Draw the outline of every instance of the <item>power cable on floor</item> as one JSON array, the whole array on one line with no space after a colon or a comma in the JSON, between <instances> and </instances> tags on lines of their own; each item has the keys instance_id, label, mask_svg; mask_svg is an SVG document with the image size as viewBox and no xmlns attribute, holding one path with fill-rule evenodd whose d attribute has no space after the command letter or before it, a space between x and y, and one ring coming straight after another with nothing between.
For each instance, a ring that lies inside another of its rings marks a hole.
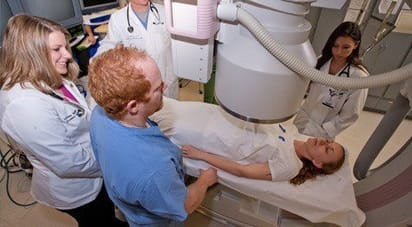
<instances>
[{"instance_id":1,"label":"power cable on floor","mask_svg":"<svg viewBox=\"0 0 412 227\"><path fill-rule=\"evenodd\" d=\"M12 197L9 188L10 174L19 172L24 171L19 165L19 161L16 159L20 159L21 157L14 152L12 148L8 148L10 149L3 155L3 153L0 149L0 168L3 168L5 171L5 177L6 183L5 181L6 191L8 197L14 204L25 207L33 205L33 204L38 203L35 201L26 204L18 202ZM0 179L0 183L4 178L4 176ZM11 157L6 157L9 156Z\"/></svg>"},{"instance_id":2,"label":"power cable on floor","mask_svg":"<svg viewBox=\"0 0 412 227\"><path fill-rule=\"evenodd\" d=\"M185 79L182 78L178 80L179 88L183 88L189 85L192 81L193 80ZM199 87L198 90L199 94L203 94L202 88L201 87L201 83L199 82L197 82ZM193 82L195 82L194 80Z\"/></svg>"}]
</instances>

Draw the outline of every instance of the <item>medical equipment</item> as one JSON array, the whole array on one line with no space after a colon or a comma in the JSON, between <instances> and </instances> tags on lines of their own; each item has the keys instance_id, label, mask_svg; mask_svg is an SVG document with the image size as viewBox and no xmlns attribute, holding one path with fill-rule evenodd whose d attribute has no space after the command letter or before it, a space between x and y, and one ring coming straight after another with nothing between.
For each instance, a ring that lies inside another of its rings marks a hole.
<instances>
[{"instance_id":1,"label":"medical equipment","mask_svg":"<svg viewBox=\"0 0 412 227\"><path fill-rule=\"evenodd\" d=\"M158 10L156 6L151 2L148 4L151 6L149 6L152 13L154 13L155 19L156 17L157 22L153 22L153 24L157 25L159 24L163 24L165 23L161 21L160 15Z\"/></svg>"},{"instance_id":2,"label":"medical equipment","mask_svg":"<svg viewBox=\"0 0 412 227\"><path fill-rule=\"evenodd\" d=\"M410 161L412 158L412 137L391 157L383 164L375 168L370 170L372 164L390 138L412 107L412 96L410 96L412 89L412 79L408 79L403 88L369 139L356 160L353 171L355 177L360 181L355 183L354 187L359 207L366 213L366 226L404 226L412 224L412 211L409 206L412 202L412 165Z\"/></svg>"},{"instance_id":3,"label":"medical equipment","mask_svg":"<svg viewBox=\"0 0 412 227\"><path fill-rule=\"evenodd\" d=\"M36 201L27 203L21 203L15 200L15 199L10 192L10 188L9 184L10 178L10 174L20 172L22 169L28 177L31 178L33 170L33 167L30 162L24 154L23 149L9 136L0 130L0 139L6 146L8 150L4 153L0 149L0 162L1 168L4 168L6 172L6 192L8 197L15 205L27 207L37 203Z\"/></svg>"},{"instance_id":4,"label":"medical equipment","mask_svg":"<svg viewBox=\"0 0 412 227\"><path fill-rule=\"evenodd\" d=\"M341 89L329 88L329 96L327 97L323 97L326 99L322 101L322 104L328 107L333 109L335 106L334 96L341 96L345 94L345 93L349 91L345 89ZM343 70L338 74L338 77L344 76L347 78L348 78L351 76L349 75L350 71L350 64L347 64Z\"/></svg>"},{"instance_id":5,"label":"medical equipment","mask_svg":"<svg viewBox=\"0 0 412 227\"><path fill-rule=\"evenodd\" d=\"M130 24L129 13L129 8L130 8L128 4L127 9L127 21L128 25L127 29L129 33L131 33L135 30L134 29Z\"/></svg>"},{"instance_id":6,"label":"medical equipment","mask_svg":"<svg viewBox=\"0 0 412 227\"><path fill-rule=\"evenodd\" d=\"M172 36L172 40L173 70L177 76L205 83L210 79L213 66L214 35L218 29L218 20L216 17L216 7L218 0L213 0L205 1L197 1L197 5L189 1L183 2L170 2L165 1L166 28L174 34L180 34ZM187 57L193 58L193 64L187 64Z\"/></svg>"},{"instance_id":7,"label":"medical equipment","mask_svg":"<svg viewBox=\"0 0 412 227\"><path fill-rule=\"evenodd\" d=\"M156 19L156 22L153 22L154 25L158 25L163 24L165 23L161 21L161 20L159 12L156 6L150 1L149 2L149 6L150 10L153 14ZM128 25L127 30L129 33L133 33L134 29L132 25L131 27L129 15L130 13L130 4L128 4L127 7L127 23Z\"/></svg>"},{"instance_id":8,"label":"medical equipment","mask_svg":"<svg viewBox=\"0 0 412 227\"><path fill-rule=\"evenodd\" d=\"M284 121L292 117L300 107L309 79L336 88L355 89L369 87L375 87L398 82L412 76L412 64L407 65L402 68L389 73L361 78L332 77L325 73L317 71L313 66L316 58L308 40L308 36L311 26L304 18L308 11L311 0L303 1L269 1L265 0L253 1L235 1L223 0L217 7L217 18L222 20L217 38L216 73L215 95L222 108L233 115L244 120L261 123L270 123ZM197 57L182 54L178 48L183 45L181 39L177 39L180 44L173 47L174 62L185 61L180 63L174 63L178 75L184 77L193 75L192 79L200 81L197 72L189 73L182 69L185 64L192 68L194 64L187 64L187 58L196 61ZM180 6L181 2L165 0L165 7L171 4L172 18L166 17L167 23L173 23L175 27L180 21L179 16L186 13L179 13L174 11L185 8ZM198 27L203 21L196 21L194 27ZM189 54L197 53L194 51L185 51ZM169 30L177 36L181 35ZM202 56L202 60L210 58ZM198 6L203 1L198 0ZM197 38L191 35L192 40ZM194 10L200 10L193 6ZM200 64L206 64L199 60ZM214 27L215 23L209 26Z\"/></svg>"},{"instance_id":9,"label":"medical equipment","mask_svg":"<svg viewBox=\"0 0 412 227\"><path fill-rule=\"evenodd\" d=\"M63 97L59 95L52 91L51 91L47 94L54 98L62 101L76 108L76 111L73 112L74 115L70 115L72 116L70 117L74 117L75 114L77 117L80 117L84 115L85 113L85 109L79 104L70 100L70 99ZM64 120L68 120L70 119L66 119Z\"/></svg>"},{"instance_id":10,"label":"medical equipment","mask_svg":"<svg viewBox=\"0 0 412 227\"><path fill-rule=\"evenodd\" d=\"M355 89L380 86L395 83L412 77L412 63L392 72L375 75L360 79L352 79L344 77L331 77L314 69L315 56L311 47L307 42L307 36L311 26L303 19L309 8L308 4L313 1L272 1L268 0L246 1L222 0L217 8L217 18L221 19L220 28L216 38L218 42L216 58L216 97L224 110L241 119L254 122L268 123L286 120L294 114L302 99L308 79L336 88L347 89ZM185 38L169 29L174 34L172 42L175 69L178 75L186 78L203 82L204 78L198 71L204 72L208 64L202 61L210 59L211 52L203 51L200 55L198 49L210 49L210 41L206 41L214 38L197 39L193 37ZM389 214L391 200L397 203L392 208L406 209L411 193L401 198L394 197L386 202L384 213L377 206L367 213L382 220L386 217L383 213ZM177 12L184 8L181 1L165 0L165 6L171 5L170 9L172 16L166 18L166 23L172 23L175 27L179 27L179 22L188 22L180 18L183 13ZM236 188L233 184L224 184L231 188L248 195L267 201L271 200L263 197L264 192L258 192L254 194L248 187L253 186L255 182L248 182ZM272 203L281 206L294 206L296 201L291 202L274 196ZM358 226L363 223L364 215L348 215L360 221L343 224L345 226ZM298 215L315 222L308 216L315 215L308 206ZM216 143L215 135L206 133L205 137ZM192 28L197 28L202 23L194 19ZM241 209L245 206L258 210L257 205L240 205ZM400 212L393 217L402 217L409 214L404 212ZM220 210L221 204L211 206L213 210ZM351 182L344 186L349 190L353 190ZM288 207L287 210L298 213L294 208ZM188 45L193 49L185 46L185 41L192 41ZM173 128L169 128L169 133L177 133ZM288 190L289 194L299 195L292 190ZM195 13L200 11L196 7L192 7ZM195 139L198 135L191 135L190 139ZM255 19L249 12L253 13L260 22ZM359 211L355 201L354 210ZM219 139L217 144L211 146L221 146ZM335 214L330 214L330 218L336 218ZM406 182L411 182L403 178L398 178ZM354 202L352 191L350 200ZM192 64L186 64L189 58ZM359 195L366 191L359 190ZM330 199L336 202L341 199ZM345 217L341 220L352 220ZM194 45L202 41L202 45ZM212 198L212 202L220 199ZM219 214L212 214L220 218ZM231 146L233 140L228 142ZM236 201L242 200L235 197ZM272 72L280 72L279 75ZM255 212L250 216L256 216ZM198 64L194 61L199 59ZM188 65L190 69L184 67Z\"/></svg>"},{"instance_id":11,"label":"medical equipment","mask_svg":"<svg viewBox=\"0 0 412 227\"><path fill-rule=\"evenodd\" d=\"M88 14L102 11L104 10L111 9L115 8L119 6L119 1L117 0L105 0L101 1L89 0L80 0L80 6L83 14Z\"/></svg>"},{"instance_id":12,"label":"medical equipment","mask_svg":"<svg viewBox=\"0 0 412 227\"><path fill-rule=\"evenodd\" d=\"M338 77L344 76L348 78L350 77L350 64L347 64L343 70L338 74Z\"/></svg>"},{"instance_id":13,"label":"medical equipment","mask_svg":"<svg viewBox=\"0 0 412 227\"><path fill-rule=\"evenodd\" d=\"M318 176L314 181L308 181L301 185L295 186L286 181L277 182L248 179L234 176L218 169L219 183L219 189L214 188L203 205L202 212L213 212L212 217L226 220L228 225L232 224L242 226L277 226L279 219L279 209L287 210L313 222L326 222L333 223L343 226L359 226L363 223L365 218L363 212L359 210L356 204L349 164L348 157L342 168L334 174L325 176ZM240 120L228 114L216 105L197 102L184 102L165 98L163 108L152 116L164 133L177 145L191 144L201 149L208 151L245 163L267 161L267 155L279 146L283 146L285 140L297 139L304 140L308 137L297 134L297 129L289 122L278 124L256 124ZM187 175L197 176L199 169L210 167L206 163L198 160L184 159Z\"/></svg>"},{"instance_id":14,"label":"medical equipment","mask_svg":"<svg viewBox=\"0 0 412 227\"><path fill-rule=\"evenodd\" d=\"M21 0L7 0L7 4L6 2L5 5L1 5L1 8L10 8L13 14L14 15L23 13L36 16L45 17L54 21L62 25L70 30L79 26L81 28L83 20L79 0L64 0L60 1L50 0L39 0L35 1Z\"/></svg>"}]
</instances>

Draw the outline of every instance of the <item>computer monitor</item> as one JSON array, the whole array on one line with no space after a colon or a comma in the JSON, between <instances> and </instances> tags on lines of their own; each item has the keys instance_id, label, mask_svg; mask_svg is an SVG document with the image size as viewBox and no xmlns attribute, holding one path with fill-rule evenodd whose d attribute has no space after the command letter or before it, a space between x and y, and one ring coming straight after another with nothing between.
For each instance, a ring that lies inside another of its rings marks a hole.
<instances>
[{"instance_id":1,"label":"computer monitor","mask_svg":"<svg viewBox=\"0 0 412 227\"><path fill-rule=\"evenodd\" d=\"M13 14L24 13L31 15L43 17L47 18L61 24L69 29L75 27L77 27L83 23L83 19L81 10L79 0L6 0Z\"/></svg>"},{"instance_id":2,"label":"computer monitor","mask_svg":"<svg viewBox=\"0 0 412 227\"><path fill-rule=\"evenodd\" d=\"M119 4L118 0L80 0L80 2L81 8L83 13L86 14L92 13L104 10L106 9L115 8L119 6Z\"/></svg>"}]
</instances>

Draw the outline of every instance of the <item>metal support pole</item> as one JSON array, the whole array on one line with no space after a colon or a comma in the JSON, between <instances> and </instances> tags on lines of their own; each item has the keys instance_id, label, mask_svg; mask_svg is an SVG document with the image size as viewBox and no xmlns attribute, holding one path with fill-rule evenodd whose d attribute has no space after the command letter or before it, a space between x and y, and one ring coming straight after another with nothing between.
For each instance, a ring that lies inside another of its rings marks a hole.
<instances>
[{"instance_id":1,"label":"metal support pole","mask_svg":"<svg viewBox=\"0 0 412 227\"><path fill-rule=\"evenodd\" d=\"M409 103L408 99L403 96L399 93L395 100L373 133L360 153L355 163L353 172L355 177L360 180L366 177L369 169L373 162L376 158L384 146L390 138L406 116L410 109Z\"/></svg>"}]
</instances>

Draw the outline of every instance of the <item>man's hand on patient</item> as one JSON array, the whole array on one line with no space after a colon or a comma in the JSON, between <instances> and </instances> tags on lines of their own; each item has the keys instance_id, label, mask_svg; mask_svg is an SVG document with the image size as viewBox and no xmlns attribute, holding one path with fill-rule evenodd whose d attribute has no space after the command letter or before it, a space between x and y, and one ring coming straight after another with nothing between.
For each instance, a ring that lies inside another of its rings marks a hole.
<instances>
[{"instance_id":1,"label":"man's hand on patient","mask_svg":"<svg viewBox=\"0 0 412 227\"><path fill-rule=\"evenodd\" d=\"M206 152L202 151L201 150L190 145L185 145L181 148L183 156L187 158L193 159L202 160L202 154Z\"/></svg>"}]
</instances>

